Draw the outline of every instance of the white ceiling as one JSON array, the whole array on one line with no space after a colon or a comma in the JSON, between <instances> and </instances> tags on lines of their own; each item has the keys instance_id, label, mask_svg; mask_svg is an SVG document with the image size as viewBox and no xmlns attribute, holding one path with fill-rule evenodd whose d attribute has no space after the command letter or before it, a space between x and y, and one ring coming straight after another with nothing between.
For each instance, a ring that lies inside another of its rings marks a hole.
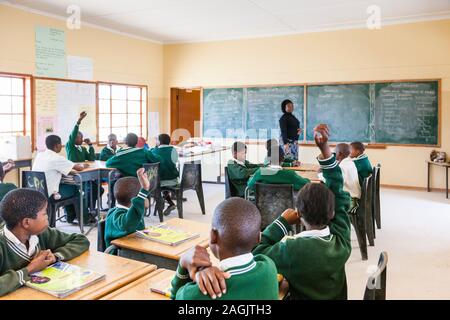
<instances>
[{"instance_id":1,"label":"white ceiling","mask_svg":"<svg viewBox=\"0 0 450 320\"><path fill-rule=\"evenodd\" d=\"M82 23L92 24L115 31L164 43L191 42L259 37L350 28L364 28L369 15L366 11L369 5L376 4L381 8L381 25L407 22L450 18L450 0L13 0L0 2L40 13L67 17L67 7L74 4L80 6Z\"/></svg>"}]
</instances>

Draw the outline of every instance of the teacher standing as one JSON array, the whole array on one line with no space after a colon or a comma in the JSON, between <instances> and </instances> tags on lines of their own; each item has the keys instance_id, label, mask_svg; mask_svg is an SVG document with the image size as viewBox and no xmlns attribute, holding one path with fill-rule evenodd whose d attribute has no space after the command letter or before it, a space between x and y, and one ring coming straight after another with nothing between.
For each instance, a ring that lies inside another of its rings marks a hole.
<instances>
[{"instance_id":1,"label":"teacher standing","mask_svg":"<svg viewBox=\"0 0 450 320\"><path fill-rule=\"evenodd\" d=\"M293 159L298 161L298 146L297 142L301 133L300 122L292 113L294 109L294 103L290 100L287 99L282 102L281 107L283 114L279 120L280 129L281 133L280 144L282 144L285 153L285 157Z\"/></svg>"}]
</instances>

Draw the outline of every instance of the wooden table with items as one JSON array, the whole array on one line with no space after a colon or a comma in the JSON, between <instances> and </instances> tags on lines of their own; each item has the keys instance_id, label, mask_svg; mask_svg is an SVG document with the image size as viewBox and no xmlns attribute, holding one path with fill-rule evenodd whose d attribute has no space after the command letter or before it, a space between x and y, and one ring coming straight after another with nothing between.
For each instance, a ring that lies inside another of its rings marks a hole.
<instances>
[{"instance_id":1,"label":"wooden table with items","mask_svg":"<svg viewBox=\"0 0 450 320\"><path fill-rule=\"evenodd\" d=\"M203 223L177 218L173 218L165 222L168 226L185 231L190 232L199 233L200 236L182 243L176 246L172 246L141 238L135 234L131 234L125 237L113 241L110 243L118 248L118 255L124 257L150 263L155 264L159 267L172 270L176 270L180 256L188 250L197 245L205 247L209 247L209 239L211 227L210 224Z\"/></svg>"},{"instance_id":2,"label":"wooden table with items","mask_svg":"<svg viewBox=\"0 0 450 320\"><path fill-rule=\"evenodd\" d=\"M83 268L88 269L100 274L106 274L104 279L66 297L64 300L96 300L133 282L153 272L157 267L153 265L133 260L110 255L95 251L89 251L76 258L68 262ZM27 287L23 287L13 292L0 298L0 300L61 300L51 295Z\"/></svg>"},{"instance_id":3,"label":"wooden table with items","mask_svg":"<svg viewBox=\"0 0 450 320\"><path fill-rule=\"evenodd\" d=\"M448 174L450 166L450 163L448 162L435 162L428 160L427 163L427 191L429 192L431 191L430 184L430 167L433 165L445 168L446 172L445 180L446 182L446 197L448 200L449 189L448 185L449 183Z\"/></svg>"}]
</instances>

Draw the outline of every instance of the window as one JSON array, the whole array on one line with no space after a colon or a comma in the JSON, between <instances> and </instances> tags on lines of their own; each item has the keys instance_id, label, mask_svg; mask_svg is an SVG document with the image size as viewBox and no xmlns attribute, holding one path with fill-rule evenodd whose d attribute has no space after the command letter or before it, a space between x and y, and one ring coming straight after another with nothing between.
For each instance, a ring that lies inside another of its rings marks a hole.
<instances>
[{"instance_id":1,"label":"window","mask_svg":"<svg viewBox=\"0 0 450 320\"><path fill-rule=\"evenodd\" d=\"M31 77L27 76L14 75L10 74L4 74L0 73L0 137L17 136L31 136L31 94L30 96Z\"/></svg>"},{"instance_id":2,"label":"window","mask_svg":"<svg viewBox=\"0 0 450 320\"><path fill-rule=\"evenodd\" d=\"M132 132L147 139L147 88L144 86L122 85L104 83L100 83L98 87L98 99L99 143L107 143L109 133L117 134L119 141L123 141L128 132Z\"/></svg>"}]
</instances>

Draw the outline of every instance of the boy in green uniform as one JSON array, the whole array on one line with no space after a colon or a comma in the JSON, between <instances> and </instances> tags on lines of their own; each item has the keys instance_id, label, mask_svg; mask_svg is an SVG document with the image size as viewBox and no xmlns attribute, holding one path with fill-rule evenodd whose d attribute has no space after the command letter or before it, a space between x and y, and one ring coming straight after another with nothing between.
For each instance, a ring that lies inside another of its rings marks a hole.
<instances>
[{"instance_id":1,"label":"boy in green uniform","mask_svg":"<svg viewBox=\"0 0 450 320\"><path fill-rule=\"evenodd\" d=\"M231 149L233 155L233 159L228 161L227 167L228 173L228 177L230 182L237 192L239 197L244 198L245 192L249 178L256 172L260 166L255 164L253 164L246 160L247 148L245 144L241 142L234 142Z\"/></svg>"},{"instance_id":2,"label":"boy in green uniform","mask_svg":"<svg viewBox=\"0 0 450 320\"><path fill-rule=\"evenodd\" d=\"M125 139L125 144L128 146L117 151L118 152L105 163L108 168L113 168L117 169L125 176L132 176L136 177L137 170L147 163L152 163L161 162L161 158L155 155L148 150L141 148L136 148L138 140L138 136L133 133L129 133Z\"/></svg>"},{"instance_id":3,"label":"boy in green uniform","mask_svg":"<svg viewBox=\"0 0 450 320\"><path fill-rule=\"evenodd\" d=\"M360 142L352 142L350 145L350 157L353 160L358 172L359 181L361 186L363 185L364 179L371 175L373 169L367 155L364 153L365 149L364 145Z\"/></svg>"},{"instance_id":4,"label":"boy in green uniform","mask_svg":"<svg viewBox=\"0 0 450 320\"><path fill-rule=\"evenodd\" d=\"M17 189L7 194L0 205L0 211L5 223L0 225L0 296L16 290L30 280L30 274L37 272L60 260L65 261L73 259L89 249L89 240L82 234L67 234L52 228L48 228L47 203L47 197L38 191L27 189Z\"/></svg>"},{"instance_id":5,"label":"boy in green uniform","mask_svg":"<svg viewBox=\"0 0 450 320\"><path fill-rule=\"evenodd\" d=\"M118 137L114 134L110 134L108 137L108 144L102 150L100 154L99 160L103 161L107 161L108 160L116 154L118 141L117 138Z\"/></svg>"},{"instance_id":6,"label":"boy in green uniform","mask_svg":"<svg viewBox=\"0 0 450 320\"><path fill-rule=\"evenodd\" d=\"M171 298L179 300L204 300L209 299L236 300L278 300L278 294L277 270L272 260L263 255L254 255L250 252L260 240L260 214L256 206L250 202L241 198L233 197L222 202L216 207L212 221L212 229L210 235L210 248L213 253L220 261L219 267L212 266L207 250L201 246L197 246L182 256L175 276L172 281Z\"/></svg>"},{"instance_id":7,"label":"boy in green uniform","mask_svg":"<svg viewBox=\"0 0 450 320\"><path fill-rule=\"evenodd\" d=\"M137 172L138 178L132 177L128 177L120 178L115 184L114 189L114 193L117 203L115 208L110 209L106 217L105 230L105 237L106 247L110 246L111 241L125 236L145 228L144 215L148 202L147 198L150 185L147 175L144 168L140 168Z\"/></svg>"},{"instance_id":8,"label":"boy in green uniform","mask_svg":"<svg viewBox=\"0 0 450 320\"><path fill-rule=\"evenodd\" d=\"M161 158L160 165L160 175L161 187L175 187L179 185L179 172L177 168L178 158L178 153L174 147L170 145L171 137L167 134L161 134L158 136L157 147L150 150L152 154L157 156ZM170 195L169 191L165 190L163 193L164 198L169 205L164 211L164 215L168 216L176 207Z\"/></svg>"},{"instance_id":9,"label":"boy in green uniform","mask_svg":"<svg viewBox=\"0 0 450 320\"><path fill-rule=\"evenodd\" d=\"M9 172L14 169L15 165L14 161L13 160L9 160L3 163L0 163L0 202L6 194L10 191L16 189L17 189L16 185L12 183L5 183L3 182L5 175Z\"/></svg>"},{"instance_id":10,"label":"boy in green uniform","mask_svg":"<svg viewBox=\"0 0 450 320\"><path fill-rule=\"evenodd\" d=\"M317 159L321 165L326 186L322 184L311 183L302 188L297 198L297 204L298 212L292 209L288 209L276 220L263 231L261 243L253 250L253 254L264 254L273 259L277 267L278 272L288 280L292 299L347 299L347 288L345 270L345 264L351 254L350 227L350 222L347 214L350 201L348 192L343 191L343 180L341 170L327 143L329 134L328 127L324 125L318 125L314 130L316 143L321 151L321 156ZM297 224L300 219L306 230L294 236L287 236L292 224Z\"/></svg>"}]
</instances>

